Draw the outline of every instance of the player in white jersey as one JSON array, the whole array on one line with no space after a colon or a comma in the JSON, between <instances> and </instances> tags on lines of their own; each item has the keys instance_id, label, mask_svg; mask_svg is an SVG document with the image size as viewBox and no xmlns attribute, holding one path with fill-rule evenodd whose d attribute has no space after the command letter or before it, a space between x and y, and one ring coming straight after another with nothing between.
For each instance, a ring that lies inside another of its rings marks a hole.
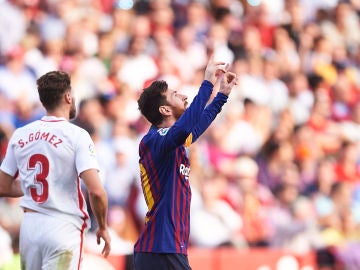
<instances>
[{"instance_id":1,"label":"player in white jersey","mask_svg":"<svg viewBox=\"0 0 360 270\"><path fill-rule=\"evenodd\" d=\"M105 244L102 252L105 257L110 253L110 239L106 224L107 214L107 196L98 175L98 164L94 149L94 145L88 133L83 129L70 123L69 119L75 117L76 111L70 83L70 77L65 72L52 71L39 78L37 82L40 100L48 113L42 119L15 130L9 142L6 155L0 168L0 196L18 197L23 196L21 203L25 213L20 230L20 252L22 268L27 270L80 269L83 251L82 249L84 234L90 226L90 222L86 204L81 190L80 177L89 191L90 203L98 224L97 236L98 245L103 238Z\"/></svg>"}]
</instances>

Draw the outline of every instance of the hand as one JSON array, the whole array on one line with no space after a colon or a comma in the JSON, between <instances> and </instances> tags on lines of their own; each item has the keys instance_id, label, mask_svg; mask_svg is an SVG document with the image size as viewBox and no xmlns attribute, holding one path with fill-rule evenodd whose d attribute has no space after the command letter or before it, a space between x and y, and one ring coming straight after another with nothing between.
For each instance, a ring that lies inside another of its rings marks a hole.
<instances>
[{"instance_id":1,"label":"hand","mask_svg":"<svg viewBox=\"0 0 360 270\"><path fill-rule=\"evenodd\" d=\"M238 84L238 75L232 72L227 71L222 77L221 83L220 84L220 88L219 92L220 92L228 96L230 93L233 87L233 86Z\"/></svg>"},{"instance_id":2,"label":"hand","mask_svg":"<svg viewBox=\"0 0 360 270\"><path fill-rule=\"evenodd\" d=\"M105 243L104 247L102 251L102 255L106 258L109 254L111 249L111 243L110 245L111 240L110 236L107 230L105 229L98 229L96 233L97 241L98 246L100 243L100 239L103 239Z\"/></svg>"},{"instance_id":3,"label":"hand","mask_svg":"<svg viewBox=\"0 0 360 270\"><path fill-rule=\"evenodd\" d=\"M212 55L209 60L208 64L205 71L204 79L209 81L214 85L216 84L218 80L222 77L223 74L226 73L229 67L229 65L224 62L214 62L214 58L213 55Z\"/></svg>"}]
</instances>

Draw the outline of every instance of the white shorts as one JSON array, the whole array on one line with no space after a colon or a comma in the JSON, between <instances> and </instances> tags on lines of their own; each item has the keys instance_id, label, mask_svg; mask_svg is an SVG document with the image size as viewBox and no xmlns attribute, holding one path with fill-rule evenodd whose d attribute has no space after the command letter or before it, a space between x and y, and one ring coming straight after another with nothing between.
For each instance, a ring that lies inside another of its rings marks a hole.
<instances>
[{"instance_id":1,"label":"white shorts","mask_svg":"<svg viewBox=\"0 0 360 270\"><path fill-rule=\"evenodd\" d=\"M27 212L23 218L20 231L20 244L21 270L71 270L80 269L82 258L82 249L84 233L73 224L63 220L39 213Z\"/></svg>"}]
</instances>

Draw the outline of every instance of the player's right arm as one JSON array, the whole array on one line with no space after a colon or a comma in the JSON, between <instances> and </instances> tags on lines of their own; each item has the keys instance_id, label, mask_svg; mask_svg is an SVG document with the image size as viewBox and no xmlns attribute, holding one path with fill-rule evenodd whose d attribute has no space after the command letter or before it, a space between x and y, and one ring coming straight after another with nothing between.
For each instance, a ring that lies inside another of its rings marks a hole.
<instances>
[{"instance_id":1,"label":"player's right arm","mask_svg":"<svg viewBox=\"0 0 360 270\"><path fill-rule=\"evenodd\" d=\"M76 168L79 173L79 176L83 181L88 191L89 195L90 205L98 224L97 239L99 245L101 237L105 243L102 253L106 258L108 256L111 248L110 241L110 237L107 228L107 218L108 200L107 195L103 186L98 172L99 168L94 144L89 134L84 129L79 129L79 134L77 139L75 159Z\"/></svg>"},{"instance_id":2,"label":"player's right arm","mask_svg":"<svg viewBox=\"0 0 360 270\"><path fill-rule=\"evenodd\" d=\"M222 78L220 86L220 90L214 99L205 109L199 122L194 128L192 132L192 142L195 142L198 137L206 130L221 110L223 105L227 102L227 99L230 93L233 88L238 82L238 76L234 73L226 71L226 72Z\"/></svg>"},{"instance_id":3,"label":"player's right arm","mask_svg":"<svg viewBox=\"0 0 360 270\"><path fill-rule=\"evenodd\" d=\"M204 80L197 94L189 107L174 125L169 130L167 138L169 138L170 146L176 147L185 143L185 141L190 134L194 127L199 122L205 107L212 93L213 87L226 71L227 65L223 62L215 62L212 56L205 70Z\"/></svg>"},{"instance_id":4,"label":"player's right arm","mask_svg":"<svg viewBox=\"0 0 360 270\"><path fill-rule=\"evenodd\" d=\"M14 133L8 144L5 157L1 164L0 175L0 197L20 197L24 195L21 187L21 183L19 179L17 179L18 169L17 162L15 157L14 148Z\"/></svg>"},{"instance_id":5,"label":"player's right arm","mask_svg":"<svg viewBox=\"0 0 360 270\"><path fill-rule=\"evenodd\" d=\"M24 195L21 188L21 183L19 179L16 179L12 176L0 170L0 197L20 197Z\"/></svg>"},{"instance_id":6,"label":"player's right arm","mask_svg":"<svg viewBox=\"0 0 360 270\"><path fill-rule=\"evenodd\" d=\"M96 233L97 237L97 243L100 244L100 239L103 239L105 243L102 253L106 258L109 255L111 247L111 241L110 236L107 229L107 218L108 200L107 195L104 189L96 169L89 169L79 174L84 183L88 191L89 195L89 199L91 208L97 220L98 228Z\"/></svg>"}]
</instances>

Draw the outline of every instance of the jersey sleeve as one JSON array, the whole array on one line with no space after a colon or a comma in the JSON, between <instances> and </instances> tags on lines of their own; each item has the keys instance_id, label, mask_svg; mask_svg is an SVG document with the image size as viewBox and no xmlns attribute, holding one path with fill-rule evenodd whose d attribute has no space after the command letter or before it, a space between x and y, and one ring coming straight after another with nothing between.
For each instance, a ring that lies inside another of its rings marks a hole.
<instances>
[{"instance_id":1,"label":"jersey sleeve","mask_svg":"<svg viewBox=\"0 0 360 270\"><path fill-rule=\"evenodd\" d=\"M217 93L217 94L213 101L206 107L201 116L200 120L194 128L192 132L191 136L189 136L189 139L191 139L191 143L187 141L187 145L196 141L199 136L205 131L214 120L219 113L221 112L222 108L223 105L227 102L228 96L225 95L221 93Z\"/></svg>"},{"instance_id":2,"label":"jersey sleeve","mask_svg":"<svg viewBox=\"0 0 360 270\"><path fill-rule=\"evenodd\" d=\"M77 142L76 148L75 159L76 168L79 176L83 171L85 171L89 169L94 169L99 170L99 166L96 154L95 147L95 146L90 136L86 131L81 129L80 132Z\"/></svg>"},{"instance_id":3,"label":"jersey sleeve","mask_svg":"<svg viewBox=\"0 0 360 270\"><path fill-rule=\"evenodd\" d=\"M14 147L13 138L15 137L12 137L9 142L7 148L5 157L1 164L1 165L0 169L4 172L9 175L14 176L17 174L18 170L16 158L15 159Z\"/></svg>"}]
</instances>

